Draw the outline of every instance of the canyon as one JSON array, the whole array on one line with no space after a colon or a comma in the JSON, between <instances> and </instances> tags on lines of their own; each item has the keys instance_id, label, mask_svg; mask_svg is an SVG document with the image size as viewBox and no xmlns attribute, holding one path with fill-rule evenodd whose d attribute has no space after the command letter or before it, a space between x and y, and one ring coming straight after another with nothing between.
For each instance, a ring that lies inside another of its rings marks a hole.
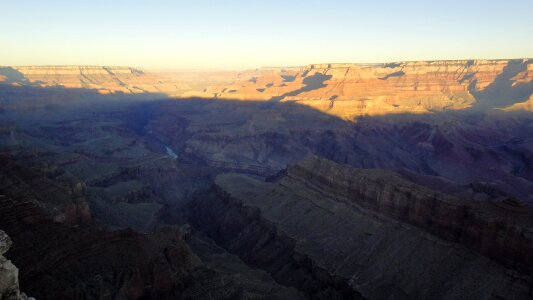
<instances>
[{"instance_id":1,"label":"canyon","mask_svg":"<svg viewBox=\"0 0 533 300\"><path fill-rule=\"evenodd\" d=\"M533 60L527 59L396 62L380 64L316 64L292 67L270 67L241 71L152 71L129 67L76 66L0 66L0 264L8 264L10 287L0 286L0 300L6 289L14 300L27 295L40 299L531 299L533 291L533 110Z\"/></svg>"},{"instance_id":2,"label":"canyon","mask_svg":"<svg viewBox=\"0 0 533 300\"><path fill-rule=\"evenodd\" d=\"M527 104L532 91L533 63L530 59L509 60L477 60L394 62L381 64L315 64L298 67L270 68L266 67L238 72L223 71L185 72L153 72L127 67L66 66L62 67L5 67L0 70L0 81L16 84L30 83L42 87L59 86L69 88L81 88L94 89L103 94L116 93L136 94L160 93L170 97L191 97L264 101L281 101L298 103L347 120L362 116L406 113L418 114L449 110L460 110L470 108L531 109Z\"/></svg>"},{"instance_id":3,"label":"canyon","mask_svg":"<svg viewBox=\"0 0 533 300\"><path fill-rule=\"evenodd\" d=\"M303 67L260 70L242 73L233 85L212 86L204 92L193 95L231 99L258 100L273 100L299 103L342 118L350 120L360 116L409 113L416 114L447 110L458 110L475 107L503 107L526 101L531 92L532 70L531 60L509 60L477 61L473 60L455 61L401 62L370 65L344 64L316 64Z\"/></svg>"},{"instance_id":4,"label":"canyon","mask_svg":"<svg viewBox=\"0 0 533 300\"><path fill-rule=\"evenodd\" d=\"M528 225L531 221L531 208L518 208L513 206L497 208L487 203L472 203L410 183L396 174L383 170L358 169L310 156L300 163L288 167L282 174L265 182L240 174L225 174L217 176L211 197L203 195L192 203L194 220L219 242L255 265L268 269L282 282L286 280L302 289L316 288L315 294L328 292L329 286L321 286L314 282L318 278L339 288L349 286L369 299L385 299L391 297L403 299L454 298L460 296L475 299L496 297L525 298L529 296L528 282L521 275L503 272L497 264L488 263L484 255L527 274L531 273L531 236ZM298 269L302 278L285 275L292 268ZM456 274L453 278L444 274Z\"/></svg>"}]
</instances>

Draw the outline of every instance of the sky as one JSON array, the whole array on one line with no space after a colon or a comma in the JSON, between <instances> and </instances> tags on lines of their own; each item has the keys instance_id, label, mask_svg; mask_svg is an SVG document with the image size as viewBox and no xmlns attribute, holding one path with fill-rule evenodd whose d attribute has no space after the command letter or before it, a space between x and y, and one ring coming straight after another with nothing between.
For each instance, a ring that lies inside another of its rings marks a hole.
<instances>
[{"instance_id":1,"label":"sky","mask_svg":"<svg viewBox=\"0 0 533 300\"><path fill-rule=\"evenodd\" d=\"M0 65L125 65L150 69L244 69L265 66L295 66L313 63L333 63L340 62L369 63L414 60L520 58L533 57L533 0L450 0L444 1L396 0L329 0L325 1L263 0L234 1L126 0L85 1L61 0L0 0Z\"/></svg>"}]
</instances>

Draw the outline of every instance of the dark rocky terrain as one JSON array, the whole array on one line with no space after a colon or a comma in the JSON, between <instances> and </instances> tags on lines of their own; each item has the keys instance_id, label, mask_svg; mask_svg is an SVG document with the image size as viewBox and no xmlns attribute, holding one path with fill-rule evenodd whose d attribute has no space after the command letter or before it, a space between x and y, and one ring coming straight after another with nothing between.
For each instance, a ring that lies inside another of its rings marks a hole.
<instances>
[{"instance_id":1,"label":"dark rocky terrain","mask_svg":"<svg viewBox=\"0 0 533 300\"><path fill-rule=\"evenodd\" d=\"M399 299L459 298L488 299L495 297L526 298L530 296L530 280L522 274L531 274L531 234L529 225L532 220L531 208L518 207L513 203L473 203L414 184L389 171L374 169L358 169L310 156L299 164L290 166L278 176L267 182L239 174L226 174L217 176L214 187L191 203L193 220L218 242L250 263L269 270L278 281L296 286L314 295L350 287L366 298L381 299L392 297ZM286 276L291 270L301 276Z\"/></svg>"},{"instance_id":2,"label":"dark rocky terrain","mask_svg":"<svg viewBox=\"0 0 533 300\"><path fill-rule=\"evenodd\" d=\"M41 169L20 166L8 157L1 157L2 169L0 176L0 190L2 194L0 213L2 217L0 225L14 241L8 256L21 271L20 282L24 290L43 299L193 299L213 297L219 299L244 299L266 295L276 296L280 299L294 299L300 297L297 292L277 285L265 274L258 274L247 271L247 267L236 258L232 264L241 265L242 271L252 273L249 277L243 278L229 274L209 265L192 252L182 237L182 231L176 226L162 224L148 233L137 232L131 229L105 230L100 223L91 221L85 199L79 195L76 186L71 188L51 179Z\"/></svg>"},{"instance_id":3,"label":"dark rocky terrain","mask_svg":"<svg viewBox=\"0 0 533 300\"><path fill-rule=\"evenodd\" d=\"M213 98L168 98L166 91L187 89L167 78L158 82L158 76L133 69L63 68L48 74L46 69L2 68L0 74L6 78L0 87L0 227L13 242L4 255L19 271L17 292L43 299L530 299L533 294L533 142L533 117L527 108L532 94L531 60L468 62L470 61L411 63L377 66L325 65L213 75L202 97L219 90ZM328 110L322 104L332 102L335 109ZM416 105L424 96L431 101ZM205 83L186 83L201 88ZM385 99L397 94L393 103ZM314 85L315 75L323 79Z\"/></svg>"}]
</instances>

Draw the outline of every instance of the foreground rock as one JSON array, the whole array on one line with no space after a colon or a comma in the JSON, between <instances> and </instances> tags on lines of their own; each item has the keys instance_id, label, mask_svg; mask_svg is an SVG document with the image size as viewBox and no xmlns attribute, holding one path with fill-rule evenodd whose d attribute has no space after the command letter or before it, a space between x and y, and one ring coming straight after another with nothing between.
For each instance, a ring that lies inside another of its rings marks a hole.
<instances>
[{"instance_id":1,"label":"foreground rock","mask_svg":"<svg viewBox=\"0 0 533 300\"><path fill-rule=\"evenodd\" d=\"M8 260L3 256L9 249L11 246L12 242L10 238L4 231L0 230L0 299L5 300L12 300L27 299L22 293L22 296L19 289L18 274L18 269Z\"/></svg>"},{"instance_id":2,"label":"foreground rock","mask_svg":"<svg viewBox=\"0 0 533 300\"><path fill-rule=\"evenodd\" d=\"M391 172L376 170L361 170L310 157L301 163L290 167L271 182L262 182L243 175L230 174L217 176L215 187L211 193L198 197L198 201L192 204L192 212L198 226L202 228L223 246L249 263L265 268L280 282L297 287L313 298L351 298L357 295L371 299L489 299L501 297L507 299L527 299L531 297L531 238L530 231L533 215L530 210L511 204L504 206L487 203L468 204L462 200L408 182Z\"/></svg>"}]
</instances>

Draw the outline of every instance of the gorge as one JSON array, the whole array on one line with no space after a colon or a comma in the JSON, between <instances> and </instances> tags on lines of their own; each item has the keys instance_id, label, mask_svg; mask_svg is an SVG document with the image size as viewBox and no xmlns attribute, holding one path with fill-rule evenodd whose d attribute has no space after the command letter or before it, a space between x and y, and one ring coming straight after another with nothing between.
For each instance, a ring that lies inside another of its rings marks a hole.
<instances>
[{"instance_id":1,"label":"gorge","mask_svg":"<svg viewBox=\"0 0 533 300\"><path fill-rule=\"evenodd\" d=\"M17 292L10 285L11 298L3 297L4 286L0 284L0 299L17 299L24 293L37 299L531 299L533 292L533 59L396 62L380 64L317 64L293 67L269 67L242 71L158 72L129 67L69 66L0 67L0 228L12 242L11 247L0 246L0 263L10 260L19 271Z\"/></svg>"}]
</instances>

